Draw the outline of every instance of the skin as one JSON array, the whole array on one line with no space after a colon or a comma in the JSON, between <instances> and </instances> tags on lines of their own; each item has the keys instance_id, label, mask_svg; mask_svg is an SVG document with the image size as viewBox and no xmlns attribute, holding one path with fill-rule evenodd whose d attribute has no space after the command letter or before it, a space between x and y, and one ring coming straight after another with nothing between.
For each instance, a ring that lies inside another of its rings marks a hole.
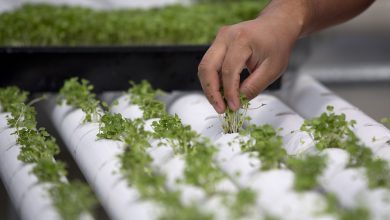
<instances>
[{"instance_id":1,"label":"skin","mask_svg":"<svg viewBox=\"0 0 390 220\"><path fill-rule=\"evenodd\" d=\"M198 76L205 94L209 101L218 113L223 113L227 107L235 111L240 108L239 93L244 94L248 99L252 99L280 76L287 66L290 55L295 43L298 39L325 28L348 20L359 14L371 5L374 0L272 0L256 19L251 20L220 28L214 41L204 56L198 68ZM252 73L240 85L240 74L245 67ZM220 92L220 88L224 89L225 102Z\"/></svg>"}]
</instances>

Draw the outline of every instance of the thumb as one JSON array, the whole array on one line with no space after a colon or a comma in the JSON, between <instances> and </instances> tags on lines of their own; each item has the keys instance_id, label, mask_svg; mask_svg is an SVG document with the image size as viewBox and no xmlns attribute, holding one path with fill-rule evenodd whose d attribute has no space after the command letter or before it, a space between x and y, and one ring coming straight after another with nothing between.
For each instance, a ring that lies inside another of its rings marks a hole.
<instances>
[{"instance_id":1,"label":"thumb","mask_svg":"<svg viewBox=\"0 0 390 220\"><path fill-rule=\"evenodd\" d=\"M271 84L280 76L281 72L281 68L276 67L279 65L272 64L271 60L269 59L265 59L247 78L243 81L240 87L240 92L242 93L250 100L254 98L264 90Z\"/></svg>"}]
</instances>

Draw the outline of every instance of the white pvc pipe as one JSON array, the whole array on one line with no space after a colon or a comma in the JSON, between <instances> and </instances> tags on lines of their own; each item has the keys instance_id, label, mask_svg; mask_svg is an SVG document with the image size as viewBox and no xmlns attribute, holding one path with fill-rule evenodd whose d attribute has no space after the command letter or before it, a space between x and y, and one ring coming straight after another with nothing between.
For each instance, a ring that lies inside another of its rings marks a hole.
<instances>
[{"instance_id":1,"label":"white pvc pipe","mask_svg":"<svg viewBox=\"0 0 390 220\"><path fill-rule=\"evenodd\" d=\"M275 170L264 171L256 173L248 182L250 188L254 190L259 193L258 201L261 205L263 207L267 209L272 208L269 206L275 205L275 202L284 196L286 192L292 191L294 182L294 173L289 170L279 169L273 169Z\"/></svg>"},{"instance_id":2,"label":"white pvc pipe","mask_svg":"<svg viewBox=\"0 0 390 220\"><path fill-rule=\"evenodd\" d=\"M203 95L197 94L184 95L173 102L168 111L171 114L178 114L184 125L190 125L196 131L204 136L211 138L218 150L214 158L215 162L220 169L227 174L234 184L230 181L223 181L223 186L231 192L237 191L237 187L249 187L258 193L257 200L257 207L280 217L293 217L293 219L335 219L331 216L318 214L325 206L325 202L322 196L316 193L297 193L293 192L294 174L288 170L274 170L265 172L260 171L261 163L255 155L241 151L241 147L238 138L238 134L222 134L219 121L214 110ZM273 96L262 96L262 98L252 101L253 105L258 105L259 101L263 102L263 97L268 107L255 109L250 112L254 118L251 122L258 122L269 123L273 125L277 128L282 127L286 127L281 132L284 142L288 143L290 147L290 152L300 153L308 150L314 147L313 142L308 134L298 131L304 120ZM160 160L156 153L157 149L153 149L153 157L157 164L162 163L159 161L165 161L161 168L168 176L168 186L174 187L179 187L179 184L174 180L182 178L184 166L184 160L176 156L167 160L163 159ZM212 197L205 203L206 210L214 211L227 209L222 205L218 197ZM124 115L131 116L136 114L133 112L134 107L127 105L127 107L122 107L120 111L115 111ZM216 219L226 219L228 211L216 213ZM161 157L165 157L172 154L172 150L161 149ZM283 202L283 199L286 194L290 196L288 202ZM278 202L284 204L278 208L275 208L275 204ZM120 99L119 102L124 101L129 103L129 100L124 99ZM297 150L295 145L299 145L301 150ZM123 103L117 106L125 106ZM249 137L240 137L246 139Z\"/></svg>"},{"instance_id":3,"label":"white pvc pipe","mask_svg":"<svg viewBox=\"0 0 390 220\"><path fill-rule=\"evenodd\" d=\"M274 210L275 204L271 201L277 198L280 202L287 191L293 195L292 188L294 174L290 171L282 170L277 170L271 173L275 175L267 176L269 180L276 180L269 182L262 178L264 173L260 171L261 163L259 159L253 154L242 152L237 134L222 134L221 124L218 118L209 120L210 116L216 117L215 111L204 96L199 94L189 94L175 100L169 110L170 114L178 114L184 124L189 124L195 130L204 136L209 137L213 140L219 150L215 156L215 160L219 167L240 187L250 187L258 193L259 207L263 207L266 211L270 212L277 213L279 217L293 217L297 219L303 219L308 216L313 218L318 206L312 205L310 211L304 212L300 209L296 212L291 211L292 203L297 204L301 204L307 200L300 201L294 193L294 200L283 204L284 209ZM252 118L250 122L259 125L266 124L270 124L276 128L285 127L280 133L283 137L284 145L291 155L304 152L314 147L313 142L309 135L299 131L300 126L304 120L276 98L269 95L262 95L251 101L250 109L247 114ZM286 210L290 210L291 214L285 215ZM320 196L316 195L315 199L322 200ZM272 177L278 177L281 179L273 179ZM264 181L269 184L263 185ZM260 107L263 103L267 105ZM313 198L308 196L302 198ZM285 188L287 182L288 189Z\"/></svg>"},{"instance_id":4,"label":"white pvc pipe","mask_svg":"<svg viewBox=\"0 0 390 220\"><path fill-rule=\"evenodd\" d=\"M194 203L198 204L207 211L209 211L205 205L206 199L206 195L203 189L184 183L177 181L184 179L184 171L186 164L185 160L182 155L175 155L173 149L166 140L151 140L151 147L147 149L148 154L153 158L152 166L155 171L165 175L167 179L166 182L167 187L171 190L181 190L181 201L187 205ZM128 94L117 98L118 105L112 108L110 112L119 113L125 118L134 119L138 117L142 117L142 110L140 115L138 112L139 107L131 103ZM237 187L230 181L226 179L216 184L216 190L224 192L237 192ZM226 216L228 211L225 207L220 209L212 210L210 211L216 214L218 219L225 219L220 216ZM151 123L159 119L150 119L145 122L145 129L152 132L153 130ZM219 202L218 207L222 207L223 201L218 199L215 195L212 199L214 206ZM159 143L166 143L163 145L159 145Z\"/></svg>"},{"instance_id":5,"label":"white pvc pipe","mask_svg":"<svg viewBox=\"0 0 390 220\"><path fill-rule=\"evenodd\" d=\"M282 94L283 99L299 113L306 118L311 118L319 116L321 113L326 112L326 108L329 104L334 107L334 112L338 114L344 113L347 120L356 120L356 124L353 129L353 130L363 143L372 149L375 154L379 157L386 159L390 162L390 153L383 154L382 151L389 152L390 146L388 142L390 139L390 132L386 127L372 119L357 108L332 92L308 75L299 75L291 87L286 87Z\"/></svg>"},{"instance_id":6,"label":"white pvc pipe","mask_svg":"<svg viewBox=\"0 0 390 220\"><path fill-rule=\"evenodd\" d=\"M320 153L326 157L326 167L322 173L320 178L323 178L325 180L332 179L334 175L338 174L339 173L344 170L347 166L349 161L349 153L342 149L334 148L329 148L322 151Z\"/></svg>"},{"instance_id":7,"label":"white pvc pipe","mask_svg":"<svg viewBox=\"0 0 390 220\"><path fill-rule=\"evenodd\" d=\"M270 124L276 129L282 129L278 132L283 138L283 146L289 154L299 154L305 152L314 150L314 144L312 138L305 132L300 132L300 127L303 123L304 119L298 115L292 110L275 97L271 95L260 95L251 100L247 114L251 119L249 123L259 125ZM196 131L202 135L209 138L214 141L220 138L223 132L221 125L221 120L204 95L195 93L191 94L185 95L175 100L168 110L170 114L178 114L184 124L189 125Z\"/></svg>"},{"instance_id":8,"label":"white pvc pipe","mask_svg":"<svg viewBox=\"0 0 390 220\"><path fill-rule=\"evenodd\" d=\"M208 123L207 123L210 118L217 118L218 115L203 94L193 93L191 94L187 94L177 98L171 105L168 110L169 114L177 114L182 121L183 125L190 125L192 129L198 133L201 133L204 129L208 127Z\"/></svg>"},{"instance_id":9,"label":"white pvc pipe","mask_svg":"<svg viewBox=\"0 0 390 220\"><path fill-rule=\"evenodd\" d=\"M262 94L256 97L250 101L250 105L248 111L248 116L251 118L249 124L262 125L269 124L273 126L276 130L281 130L277 133L283 138L283 146L286 150L288 154L294 155L299 154L310 151L314 151L314 143L311 137L305 132L300 131L300 128L304 121L304 119L277 98L275 96Z\"/></svg>"},{"instance_id":10,"label":"white pvc pipe","mask_svg":"<svg viewBox=\"0 0 390 220\"><path fill-rule=\"evenodd\" d=\"M7 112L0 112L0 132L3 131L3 130L8 128L7 116L8 118L11 114ZM0 107L1 109L1 105Z\"/></svg>"},{"instance_id":11,"label":"white pvc pipe","mask_svg":"<svg viewBox=\"0 0 390 220\"><path fill-rule=\"evenodd\" d=\"M286 191L282 198L278 199L275 203L268 204L267 203L268 207L267 211L273 215L281 219L298 220L304 219L321 220L335 220L339 218L325 212L327 204L323 196L316 192L303 192L299 193L291 191Z\"/></svg>"},{"instance_id":12,"label":"white pvc pipe","mask_svg":"<svg viewBox=\"0 0 390 220\"><path fill-rule=\"evenodd\" d=\"M323 188L328 192L335 194L342 205L350 208L359 206L364 199L363 195L368 192L368 184L364 169L349 168L340 171L340 172L332 176L332 178L320 178L320 183Z\"/></svg>"},{"instance_id":13,"label":"white pvc pipe","mask_svg":"<svg viewBox=\"0 0 390 220\"><path fill-rule=\"evenodd\" d=\"M17 158L20 152L21 145L16 144L17 135L11 133L14 133L15 129L6 128L6 124L4 125L6 121L5 116L3 112L0 116L0 121L2 129L0 135L0 176L15 208L20 218L26 220L30 220L41 219L46 220L57 219L61 219L52 203L48 190L50 186L40 183L35 175L31 173L33 168L33 164L26 164L19 160Z\"/></svg>"},{"instance_id":14,"label":"white pvc pipe","mask_svg":"<svg viewBox=\"0 0 390 220\"><path fill-rule=\"evenodd\" d=\"M363 202L371 211L371 219L375 220L379 220L388 219L390 215L390 209L389 194L388 190L379 188L380 189L375 189L370 191L366 194L363 196L364 200Z\"/></svg>"},{"instance_id":15,"label":"white pvc pipe","mask_svg":"<svg viewBox=\"0 0 390 220\"><path fill-rule=\"evenodd\" d=\"M294 174L292 171L283 169L276 169L272 170L259 172L252 177L249 181L249 187L258 192L257 203L268 213L279 218L284 219L335 219L321 212L325 209L325 201L323 197L317 193L313 192L306 192L298 193L294 192Z\"/></svg>"},{"instance_id":16,"label":"white pvc pipe","mask_svg":"<svg viewBox=\"0 0 390 220\"><path fill-rule=\"evenodd\" d=\"M219 151L215 158L218 165L226 173L241 187L248 187L256 192L257 207L264 213L268 213L283 219L333 219L331 215L317 214L325 208L325 202L322 196L316 193L297 193L293 192L294 174L291 170L277 169L266 171L261 171L261 163L256 156L256 154L242 153L240 144L236 134L226 134L216 141ZM249 137L240 137L244 139Z\"/></svg>"},{"instance_id":17,"label":"white pvc pipe","mask_svg":"<svg viewBox=\"0 0 390 220\"><path fill-rule=\"evenodd\" d=\"M120 167L120 162L118 155L123 153L124 146L121 142L109 140L98 140L97 137L99 130L97 123L84 123L85 114L79 109L73 109L67 105L64 104L60 105L50 106L47 108L52 110L51 117L55 126L85 177L96 193L104 208L112 219L127 219L130 217L137 219L154 219L158 211L151 211L155 205L146 202L147 206L142 202L138 201L140 197L136 190L127 185L121 174Z\"/></svg>"},{"instance_id":18,"label":"white pvc pipe","mask_svg":"<svg viewBox=\"0 0 390 220\"><path fill-rule=\"evenodd\" d=\"M343 206L351 208L352 207L357 207L362 201L362 195L368 192L367 180L363 169L348 168L349 157L349 153L343 149L333 148L329 148L320 152L327 158L327 163L325 168L322 173L318 178L319 183L327 192L335 194L335 195Z\"/></svg>"},{"instance_id":19,"label":"white pvc pipe","mask_svg":"<svg viewBox=\"0 0 390 220\"><path fill-rule=\"evenodd\" d=\"M218 151L216 154L214 159L217 165L240 187L244 187L248 186L249 180L255 173L257 173L261 166L261 162L256 156L255 154L251 154L247 152L242 152L241 149L239 138L243 139L237 134L225 134L215 141Z\"/></svg>"},{"instance_id":20,"label":"white pvc pipe","mask_svg":"<svg viewBox=\"0 0 390 220\"><path fill-rule=\"evenodd\" d=\"M116 99L116 105L112 105L111 109L109 110L113 113L119 113L125 118L131 119L132 120L143 117L143 111L138 107L140 106L131 104L131 99L130 95L126 94L125 94Z\"/></svg>"}]
</instances>

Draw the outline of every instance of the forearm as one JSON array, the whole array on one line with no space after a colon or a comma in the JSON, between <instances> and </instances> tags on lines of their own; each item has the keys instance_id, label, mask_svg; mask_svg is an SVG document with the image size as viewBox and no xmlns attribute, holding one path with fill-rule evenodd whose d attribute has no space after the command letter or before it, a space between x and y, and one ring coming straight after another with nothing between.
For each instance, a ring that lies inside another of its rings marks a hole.
<instances>
[{"instance_id":1,"label":"forearm","mask_svg":"<svg viewBox=\"0 0 390 220\"><path fill-rule=\"evenodd\" d=\"M226 105L235 112L240 107L239 91L251 100L262 91L271 83L278 78L287 66L291 51L297 39L311 33L347 20L357 15L369 6L375 0L272 0L262 12L257 19L242 22L237 24L224 27L219 31L215 40L204 56L198 68L198 73L202 87L208 99L219 113L224 113ZM240 73L245 67L252 73L240 84ZM219 92L222 86L224 90L224 96Z\"/></svg>"},{"instance_id":2,"label":"forearm","mask_svg":"<svg viewBox=\"0 0 390 220\"><path fill-rule=\"evenodd\" d=\"M290 22L291 31L295 31L299 38L314 32L321 30L330 26L344 22L354 17L362 12L372 4L375 0L272 0L268 6L263 11L259 17L272 17L272 19L278 18L281 22Z\"/></svg>"}]
</instances>

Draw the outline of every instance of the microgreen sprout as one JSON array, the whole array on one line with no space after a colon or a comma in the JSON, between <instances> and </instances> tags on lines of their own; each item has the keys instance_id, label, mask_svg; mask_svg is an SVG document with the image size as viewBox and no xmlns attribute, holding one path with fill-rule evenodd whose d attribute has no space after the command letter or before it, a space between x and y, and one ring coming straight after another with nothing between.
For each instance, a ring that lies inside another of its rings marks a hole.
<instances>
[{"instance_id":1,"label":"microgreen sprout","mask_svg":"<svg viewBox=\"0 0 390 220\"><path fill-rule=\"evenodd\" d=\"M19 103L25 103L27 100L29 93L25 91L20 90L18 87L14 86L8 86L10 87L0 88L0 111L7 112L11 112L11 110L12 104Z\"/></svg>"},{"instance_id":2,"label":"microgreen sprout","mask_svg":"<svg viewBox=\"0 0 390 220\"><path fill-rule=\"evenodd\" d=\"M342 207L337 198L334 194L327 194L326 197L326 207L325 212L333 214L338 218L336 219L345 220L353 220L357 219L362 220L367 220L371 219L369 210L365 207L359 206L352 208Z\"/></svg>"},{"instance_id":3,"label":"microgreen sprout","mask_svg":"<svg viewBox=\"0 0 390 220\"><path fill-rule=\"evenodd\" d=\"M241 147L243 151L250 152L256 152L261 162L261 169L266 170L277 168L281 168L286 158L287 154L285 150L282 146L282 138L278 135L276 130L270 125L266 125L260 126L251 125L241 132L242 135L248 135L251 137L247 140L241 140Z\"/></svg>"},{"instance_id":4,"label":"microgreen sprout","mask_svg":"<svg viewBox=\"0 0 390 220\"><path fill-rule=\"evenodd\" d=\"M158 121L154 121L152 124L154 131L153 136L157 139L167 139L174 149L179 153L185 153L192 149L192 140L200 136L192 130L190 126L186 126L182 124L180 118L176 115L172 116L165 113Z\"/></svg>"},{"instance_id":5,"label":"microgreen sprout","mask_svg":"<svg viewBox=\"0 0 390 220\"><path fill-rule=\"evenodd\" d=\"M310 120L306 120L300 130L308 132L313 135L313 137L316 143L316 147L320 150L333 147L345 149L350 154L350 158L348 166L353 167L364 167L365 169L370 188L383 187L390 188L390 169L386 161L375 157L371 149L363 145L361 142L351 129L356 123L356 121L347 121L345 115L343 114L338 115L333 112L333 107L328 105L327 111L316 118Z\"/></svg>"},{"instance_id":6,"label":"microgreen sprout","mask_svg":"<svg viewBox=\"0 0 390 220\"><path fill-rule=\"evenodd\" d=\"M322 113L319 117L310 120L306 120L301 127L301 130L304 131L309 132L309 134L313 135L313 138L316 142L316 147L321 150L331 147L338 148L342 148L349 137L355 137L350 127L352 127L357 123L354 120L347 122L345 114L338 115L334 113L334 108L331 106L327 106L327 112Z\"/></svg>"},{"instance_id":7,"label":"microgreen sprout","mask_svg":"<svg viewBox=\"0 0 390 220\"><path fill-rule=\"evenodd\" d=\"M227 109L226 107L225 113L219 116L222 124L222 126L224 133L238 133L242 128L245 122L249 120L249 118L247 115L247 111L249 107L249 101L244 94L240 94L240 101L241 107L239 110L235 111L231 110L226 103ZM223 90L222 93L223 95Z\"/></svg>"},{"instance_id":8,"label":"microgreen sprout","mask_svg":"<svg viewBox=\"0 0 390 220\"><path fill-rule=\"evenodd\" d=\"M184 178L179 180L179 184L186 183L203 189L207 196L219 195L223 197L226 196L226 192L221 192L216 189L217 183L227 176L213 161L217 148L210 143L207 139L201 137L187 125L183 125L180 119L177 115L170 115L165 111L165 107L157 98L160 90L154 90L149 83L143 81L139 84L132 83L133 87L129 89L129 95L131 103L139 106L144 112L143 118L135 120L124 119L120 114L106 114L101 117L100 122L99 138L104 138L123 141L127 146L124 153L120 155L121 167L122 172L128 181L129 185L136 187L143 198L156 201L163 205L164 210L159 219L214 219L212 214L200 212L198 205L195 204L184 206L180 200L180 191L173 190L168 190L165 185L166 177L154 169L151 165L153 161L145 149L150 147L149 141L151 137L160 142L158 146L165 145L171 146L176 154L182 155L186 163L184 170ZM236 198L234 204L237 208L230 211L235 212L237 217L238 213L245 215L245 210L254 203L255 193L249 190L239 192L230 195ZM158 117L158 120L152 122L153 132L144 132L143 125L147 119ZM148 108L155 109L149 112Z\"/></svg>"},{"instance_id":9,"label":"microgreen sprout","mask_svg":"<svg viewBox=\"0 0 390 220\"><path fill-rule=\"evenodd\" d=\"M168 6L148 9L128 8L122 8L118 10L94 10L88 7L55 5L48 1L39 1L47 4L40 4L36 2L32 4L26 4L13 10L0 14L0 27L7 27L7 31L2 31L0 37L0 45L5 46L54 46L58 45L71 46L85 45L89 46L104 45L143 45L186 44L209 44L214 39L216 30L223 25L236 23L256 17L261 9L267 4L268 0L242 0L238 1L204 0L200 3L196 0L191 2L191 6L179 4Z\"/></svg>"},{"instance_id":10,"label":"microgreen sprout","mask_svg":"<svg viewBox=\"0 0 390 220\"><path fill-rule=\"evenodd\" d=\"M129 82L132 86L128 91L129 97L130 95L131 104L137 104L143 112L143 117L145 120L153 118L158 118L162 117L165 113L165 107L164 103L156 99L156 97L164 93L160 90L154 90L150 83L143 79L138 85L132 81Z\"/></svg>"},{"instance_id":11,"label":"microgreen sprout","mask_svg":"<svg viewBox=\"0 0 390 220\"><path fill-rule=\"evenodd\" d=\"M36 176L40 183L49 183L49 193L56 209L64 220L78 219L82 215L90 213L96 203L95 198L89 188L85 184L76 182L67 182L66 179L67 172L65 163L60 161L56 161L54 157L59 153L59 148L54 137L49 134L44 128L37 128L36 111L32 105L45 98L45 96L35 99L26 104L28 97L28 93L20 90L16 87L9 87L5 88L0 88L0 102L2 109L12 113L7 119L8 126L15 129L14 135L17 135L17 142L20 146L20 150L18 158L22 162L33 165L31 173Z\"/></svg>"},{"instance_id":12,"label":"microgreen sprout","mask_svg":"<svg viewBox=\"0 0 390 220\"><path fill-rule=\"evenodd\" d=\"M65 81L65 82L59 93L60 93L59 100L58 100L60 105L63 101L67 104L76 108L81 108L86 115L84 121L89 122L96 121L99 116L100 116L98 107L100 103L96 98L96 95L92 91L94 86L90 84L88 80L84 79L80 79L75 77Z\"/></svg>"},{"instance_id":13,"label":"microgreen sprout","mask_svg":"<svg viewBox=\"0 0 390 220\"><path fill-rule=\"evenodd\" d=\"M290 156L287 160L287 167L291 169L295 174L295 189L298 191L304 191L311 190L315 189L318 185L317 179L324 169L326 165L326 159L324 156L316 155L307 155L301 158L297 156Z\"/></svg>"},{"instance_id":14,"label":"microgreen sprout","mask_svg":"<svg viewBox=\"0 0 390 220\"><path fill-rule=\"evenodd\" d=\"M228 206L232 211L231 214L232 219L240 219L248 214L255 203L256 201L256 192L248 188L241 188L237 193L237 194L234 199Z\"/></svg>"},{"instance_id":15,"label":"microgreen sprout","mask_svg":"<svg viewBox=\"0 0 390 220\"><path fill-rule=\"evenodd\" d=\"M155 171L151 165L153 161L151 157L146 150L150 145L149 141L150 133L146 132L143 127L143 122L141 119L133 120L123 118L120 114L111 114L107 113L101 117L98 137L108 139L118 140L127 144L124 153L119 155L121 163L121 171L130 186L135 187L140 193L143 199L149 199L159 203L165 208L159 219L189 219L193 218L202 219L212 219L211 215L207 213L202 213L199 209L196 204L185 206L181 203L180 196L180 191L174 190L168 190L166 186L166 176Z\"/></svg>"}]
</instances>

